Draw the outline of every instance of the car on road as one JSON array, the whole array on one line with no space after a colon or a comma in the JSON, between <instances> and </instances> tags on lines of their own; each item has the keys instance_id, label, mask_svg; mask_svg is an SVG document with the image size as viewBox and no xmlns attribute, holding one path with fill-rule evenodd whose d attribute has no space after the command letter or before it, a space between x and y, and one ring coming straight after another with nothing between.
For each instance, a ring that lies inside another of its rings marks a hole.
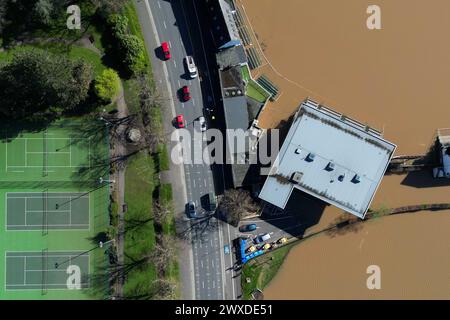
<instances>
[{"instance_id":1,"label":"car on road","mask_svg":"<svg viewBox=\"0 0 450 320\"><path fill-rule=\"evenodd\" d=\"M197 212L195 202L191 201L188 204L188 209L187 207L188 215L191 218L196 218L197 216Z\"/></svg>"},{"instance_id":2,"label":"car on road","mask_svg":"<svg viewBox=\"0 0 450 320\"><path fill-rule=\"evenodd\" d=\"M183 86L182 89L182 95L183 101L189 101L191 99L190 90L189 86Z\"/></svg>"},{"instance_id":3,"label":"car on road","mask_svg":"<svg viewBox=\"0 0 450 320\"><path fill-rule=\"evenodd\" d=\"M202 116L201 115L198 119L200 126L200 131L203 132L207 130L207 127L205 118Z\"/></svg>"},{"instance_id":4,"label":"car on road","mask_svg":"<svg viewBox=\"0 0 450 320\"><path fill-rule=\"evenodd\" d=\"M198 76L198 73L197 68L195 64L194 60L192 56L186 56L185 58L185 62L191 78L194 78Z\"/></svg>"},{"instance_id":5,"label":"car on road","mask_svg":"<svg viewBox=\"0 0 450 320\"><path fill-rule=\"evenodd\" d=\"M182 114L178 115L177 115L176 119L176 123L178 128L184 128L185 126L184 122L184 118Z\"/></svg>"},{"instance_id":6,"label":"car on road","mask_svg":"<svg viewBox=\"0 0 450 320\"><path fill-rule=\"evenodd\" d=\"M168 60L171 58L171 55L168 43L167 42L163 42L162 41L161 46L164 56L165 59Z\"/></svg>"},{"instance_id":7,"label":"car on road","mask_svg":"<svg viewBox=\"0 0 450 320\"><path fill-rule=\"evenodd\" d=\"M258 236L253 240L255 244L258 244L266 241L270 239L270 234L266 233L267 234L263 234Z\"/></svg>"},{"instance_id":8,"label":"car on road","mask_svg":"<svg viewBox=\"0 0 450 320\"><path fill-rule=\"evenodd\" d=\"M256 224L245 224L247 225L243 225L239 227L239 231L242 232L250 232L256 230L257 227Z\"/></svg>"}]
</instances>

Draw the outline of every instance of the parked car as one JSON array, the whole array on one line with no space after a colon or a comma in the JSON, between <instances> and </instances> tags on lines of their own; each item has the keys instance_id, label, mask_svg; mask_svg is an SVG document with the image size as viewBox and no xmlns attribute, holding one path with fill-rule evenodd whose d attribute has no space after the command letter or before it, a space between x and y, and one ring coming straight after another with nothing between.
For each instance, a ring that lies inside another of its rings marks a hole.
<instances>
[{"instance_id":1,"label":"parked car","mask_svg":"<svg viewBox=\"0 0 450 320\"><path fill-rule=\"evenodd\" d=\"M166 42L162 42L161 46L164 56L165 59L167 60L171 58L171 55L168 43Z\"/></svg>"},{"instance_id":2,"label":"parked car","mask_svg":"<svg viewBox=\"0 0 450 320\"><path fill-rule=\"evenodd\" d=\"M285 237L280 238L277 242L279 244L284 244L288 242L288 239Z\"/></svg>"},{"instance_id":3,"label":"parked car","mask_svg":"<svg viewBox=\"0 0 450 320\"><path fill-rule=\"evenodd\" d=\"M198 76L198 73L197 68L195 64L194 60L192 56L186 56L185 58L185 62L191 78L194 78Z\"/></svg>"},{"instance_id":4,"label":"parked car","mask_svg":"<svg viewBox=\"0 0 450 320\"><path fill-rule=\"evenodd\" d=\"M258 236L254 239L254 243L257 244L264 242L270 239L270 234L266 233L267 234L263 234Z\"/></svg>"},{"instance_id":5,"label":"parked car","mask_svg":"<svg viewBox=\"0 0 450 320\"><path fill-rule=\"evenodd\" d=\"M239 231L242 232L250 232L256 230L257 227L256 224L245 224L247 225L243 225L239 227Z\"/></svg>"},{"instance_id":6,"label":"parked car","mask_svg":"<svg viewBox=\"0 0 450 320\"><path fill-rule=\"evenodd\" d=\"M197 212L195 202L191 201L188 204L188 216L191 218L196 218L197 216Z\"/></svg>"},{"instance_id":7,"label":"parked car","mask_svg":"<svg viewBox=\"0 0 450 320\"><path fill-rule=\"evenodd\" d=\"M246 251L247 253L251 253L257 250L255 246L251 246L247 248Z\"/></svg>"},{"instance_id":8,"label":"parked car","mask_svg":"<svg viewBox=\"0 0 450 320\"><path fill-rule=\"evenodd\" d=\"M184 119L183 115L179 114L181 115L177 115L176 119L177 127L179 128L183 128L185 127L184 123Z\"/></svg>"},{"instance_id":9,"label":"parked car","mask_svg":"<svg viewBox=\"0 0 450 320\"><path fill-rule=\"evenodd\" d=\"M183 86L182 89L182 96L184 101L189 101L191 99L190 90L189 86Z\"/></svg>"},{"instance_id":10,"label":"parked car","mask_svg":"<svg viewBox=\"0 0 450 320\"><path fill-rule=\"evenodd\" d=\"M198 119L200 126L200 131L203 132L207 130L207 127L205 118L202 116L201 115Z\"/></svg>"}]
</instances>

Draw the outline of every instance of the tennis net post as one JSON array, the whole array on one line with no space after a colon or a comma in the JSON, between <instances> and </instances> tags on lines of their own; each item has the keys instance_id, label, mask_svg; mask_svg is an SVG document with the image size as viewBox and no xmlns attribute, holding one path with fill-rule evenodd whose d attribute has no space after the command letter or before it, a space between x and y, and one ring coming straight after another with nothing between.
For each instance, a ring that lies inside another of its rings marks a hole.
<instances>
[{"instance_id":1,"label":"tennis net post","mask_svg":"<svg viewBox=\"0 0 450 320\"><path fill-rule=\"evenodd\" d=\"M42 288L41 293L42 295L46 295L48 291L47 282L48 284L48 278L47 280L48 274L48 249L46 248L42 250L42 266L41 270L42 274Z\"/></svg>"}]
</instances>

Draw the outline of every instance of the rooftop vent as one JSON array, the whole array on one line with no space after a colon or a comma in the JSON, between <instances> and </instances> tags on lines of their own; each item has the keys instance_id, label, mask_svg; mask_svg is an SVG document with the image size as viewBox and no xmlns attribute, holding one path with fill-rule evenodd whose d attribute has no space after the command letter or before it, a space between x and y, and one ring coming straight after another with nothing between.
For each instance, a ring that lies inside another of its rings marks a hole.
<instances>
[{"instance_id":1,"label":"rooftop vent","mask_svg":"<svg viewBox=\"0 0 450 320\"><path fill-rule=\"evenodd\" d=\"M351 181L356 184L356 183L360 183L361 179L359 175L357 174L355 174L355 175Z\"/></svg>"},{"instance_id":2,"label":"rooftop vent","mask_svg":"<svg viewBox=\"0 0 450 320\"><path fill-rule=\"evenodd\" d=\"M335 167L335 164L334 163L330 161L325 168L325 170L329 171L333 171Z\"/></svg>"},{"instance_id":3,"label":"rooftop vent","mask_svg":"<svg viewBox=\"0 0 450 320\"><path fill-rule=\"evenodd\" d=\"M339 175L338 179L340 182L344 182L343 181L345 177L345 174L341 174L343 175Z\"/></svg>"},{"instance_id":4,"label":"rooftop vent","mask_svg":"<svg viewBox=\"0 0 450 320\"><path fill-rule=\"evenodd\" d=\"M298 147L295 151L295 154L300 154L301 153L301 149L299 148Z\"/></svg>"},{"instance_id":5,"label":"rooftop vent","mask_svg":"<svg viewBox=\"0 0 450 320\"><path fill-rule=\"evenodd\" d=\"M300 183L301 179L303 175L303 173L299 172L295 172L292 174L291 181L296 184Z\"/></svg>"},{"instance_id":6,"label":"rooftop vent","mask_svg":"<svg viewBox=\"0 0 450 320\"><path fill-rule=\"evenodd\" d=\"M313 153L309 153L307 157L304 159L308 162L310 162L314 161L315 158L315 154Z\"/></svg>"}]
</instances>

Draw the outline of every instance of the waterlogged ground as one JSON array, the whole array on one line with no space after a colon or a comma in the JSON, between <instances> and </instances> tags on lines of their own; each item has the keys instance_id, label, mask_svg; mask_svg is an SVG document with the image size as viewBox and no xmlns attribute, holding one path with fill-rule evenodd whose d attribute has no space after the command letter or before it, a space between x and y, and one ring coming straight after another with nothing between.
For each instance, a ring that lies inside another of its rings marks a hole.
<instances>
[{"instance_id":1,"label":"waterlogged ground","mask_svg":"<svg viewBox=\"0 0 450 320\"><path fill-rule=\"evenodd\" d=\"M329 0L237 0L239 7L243 4L269 63L252 73L254 77L266 73L283 92L277 102L269 104L262 114L260 124L266 128L280 126L296 110L303 99L310 97L343 113L383 131L385 138L399 145L396 154L423 154L428 150L435 136L436 129L450 126L450 42L445 39L450 28L450 2L446 0L377 0L381 10L382 30L367 30L367 8L374 1L358 0L333 1ZM449 265L450 241L446 230L450 229L450 211L430 214L424 213L385 218L366 226L358 232L336 238L318 238L293 249L280 273L265 291L266 298L393 298L450 298ZM428 172L385 177L374 199L373 208L432 203L450 202L450 181L436 181ZM381 291L370 291L365 287L366 269L369 264L379 264L384 278ZM342 211L328 205L315 229L321 229L336 220Z\"/></svg>"}]
</instances>

